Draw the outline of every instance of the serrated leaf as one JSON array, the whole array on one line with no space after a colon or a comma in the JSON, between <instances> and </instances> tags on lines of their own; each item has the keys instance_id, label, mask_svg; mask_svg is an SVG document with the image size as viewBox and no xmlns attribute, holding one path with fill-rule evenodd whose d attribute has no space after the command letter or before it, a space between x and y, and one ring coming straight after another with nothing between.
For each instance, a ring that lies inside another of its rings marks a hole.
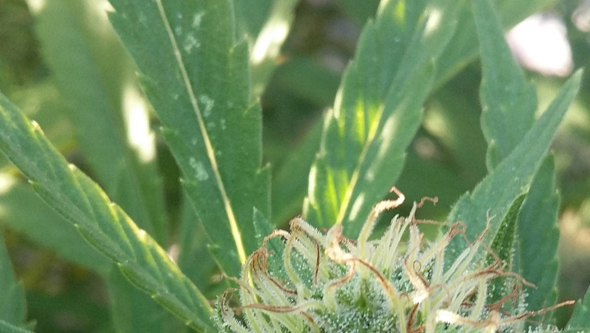
<instances>
[{"instance_id":1,"label":"serrated leaf","mask_svg":"<svg viewBox=\"0 0 590 333\"><path fill-rule=\"evenodd\" d=\"M528 83L523 72L514 59L506 43L500 22L489 0L474 0L472 4L479 38L483 68L483 76L481 88L481 99L483 107L482 120L482 128L488 142L487 163L489 171L494 169L518 144L532 125L537 105L536 93L532 84ZM527 197L521 209L518 221L516 248L516 266L513 270L538 287L528 290L527 309L533 311L552 305L556 299L555 285L558 271L557 252L559 233L556 225L560 198L556 192L553 159L547 157L537 172L533 180ZM542 319L537 316L533 321Z\"/></svg>"},{"instance_id":2,"label":"serrated leaf","mask_svg":"<svg viewBox=\"0 0 590 333\"><path fill-rule=\"evenodd\" d=\"M15 183L8 192L4 193L0 197L0 222L11 229L23 234L33 241L51 249L65 259L103 274L108 272L112 267L112 263L103 255L86 242L72 225L40 199L30 187L23 184L14 179Z\"/></svg>"},{"instance_id":3,"label":"serrated leaf","mask_svg":"<svg viewBox=\"0 0 590 333\"><path fill-rule=\"evenodd\" d=\"M439 58L436 76L433 85L435 89L441 86L463 68L477 58L478 54L478 47L477 34L471 10L468 6L463 6L457 18L458 25L455 30L456 32L448 44L448 46ZM506 29L515 25L527 17L547 7L556 0L523 1L503 0L495 0L494 3L503 24Z\"/></svg>"},{"instance_id":4,"label":"serrated leaf","mask_svg":"<svg viewBox=\"0 0 590 333\"><path fill-rule=\"evenodd\" d=\"M17 280L7 253L2 233L0 231L0 331L4 332L2 322L6 325L23 326L26 324L27 308L24 290L21 285Z\"/></svg>"},{"instance_id":5,"label":"serrated leaf","mask_svg":"<svg viewBox=\"0 0 590 333\"><path fill-rule=\"evenodd\" d=\"M360 223L375 203L385 196L398 177L403 165L405 149L413 137L420 123L421 115L421 106L428 92L433 69L429 61L441 52L454 27L453 18L456 7L445 1L436 2L429 7L425 1L382 1L376 22L369 22L364 28L359 41L356 57L345 72L334 109L327 117L320 149L311 173L308 194L304 204L304 218L317 227L329 227L334 224L343 224L346 234L355 234L360 228Z\"/></svg>"},{"instance_id":6,"label":"serrated leaf","mask_svg":"<svg viewBox=\"0 0 590 333\"><path fill-rule=\"evenodd\" d=\"M207 301L199 291L168 257L165 251L144 231L138 228L120 207L112 203L103 191L88 177L67 162L50 144L39 128L33 124L8 101L4 96L0 94L0 148L9 159L25 174L40 196L74 225L86 240L116 263L128 279L138 287L150 294L152 298L180 318L189 326L196 329L211 328L210 318L211 310Z\"/></svg>"},{"instance_id":7,"label":"serrated leaf","mask_svg":"<svg viewBox=\"0 0 590 333\"><path fill-rule=\"evenodd\" d=\"M41 43L44 57L51 68L66 103L84 154L102 186L128 213L140 227L148 232L161 244L167 244L167 228L162 189L154 159L155 143L149 129L147 110L142 105L142 100L131 79L134 70L131 62L105 18L101 9L94 2L57 0L49 2L36 11L36 31Z\"/></svg>"},{"instance_id":8,"label":"serrated leaf","mask_svg":"<svg viewBox=\"0 0 590 333\"><path fill-rule=\"evenodd\" d=\"M218 260L227 274L237 276L241 265L256 247L252 217L253 206L268 215L269 211L269 170L261 170L261 110L250 89L248 46L245 40L236 39L236 26L231 0L175 1L110 0L116 11L109 16L123 42L137 63L146 95L152 103L163 125L163 133L184 175L184 186L195 209L207 232L214 242L224 246L223 251L217 252Z\"/></svg>"},{"instance_id":9,"label":"serrated leaf","mask_svg":"<svg viewBox=\"0 0 590 333\"><path fill-rule=\"evenodd\" d=\"M566 327L569 330L576 332L585 332L590 329L590 289L589 289L583 299L577 302L572 315Z\"/></svg>"},{"instance_id":10,"label":"serrated leaf","mask_svg":"<svg viewBox=\"0 0 590 333\"><path fill-rule=\"evenodd\" d=\"M527 309L534 311L550 306L554 303L557 297L556 286L558 270L558 259L557 255L559 239L559 229L557 224L560 199L556 189L555 168L552 155L546 158L536 174L531 185L529 193L520 211L518 223L518 235L516 253L518 264L515 270L526 280L532 283L537 287L526 291L528 295L526 299Z\"/></svg>"},{"instance_id":11,"label":"serrated leaf","mask_svg":"<svg viewBox=\"0 0 590 333\"><path fill-rule=\"evenodd\" d=\"M480 91L480 98L482 105L482 129L485 137L488 142L487 159L488 170L492 170L496 166L513 150L533 124L537 105L536 92L534 86L527 82L523 72L514 58L506 42L500 22L489 0L472 0L472 6L480 45L483 76Z\"/></svg>"},{"instance_id":12,"label":"serrated leaf","mask_svg":"<svg viewBox=\"0 0 590 333\"><path fill-rule=\"evenodd\" d=\"M473 239L484 230L486 223L486 214L494 218L490 224L490 228L486 236L487 242L496 234L500 222L505 215L514 199L529 188L534 175L540 166L558 127L566 111L576 95L579 88L582 72L578 72L565 83L558 95L542 116L538 119L519 144L473 191L462 196L454 206L447 219L450 223L461 221L467 223L466 235L469 239ZM453 241L450 246L454 249L445 257L446 262L452 262L466 246L463 242Z\"/></svg>"}]
</instances>

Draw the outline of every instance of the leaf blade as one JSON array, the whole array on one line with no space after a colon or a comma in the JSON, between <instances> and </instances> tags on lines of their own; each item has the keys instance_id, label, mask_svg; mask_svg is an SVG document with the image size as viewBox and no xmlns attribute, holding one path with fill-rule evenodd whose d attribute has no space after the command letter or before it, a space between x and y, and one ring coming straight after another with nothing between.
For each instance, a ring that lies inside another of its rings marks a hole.
<instances>
[{"instance_id":1,"label":"leaf blade","mask_svg":"<svg viewBox=\"0 0 590 333\"><path fill-rule=\"evenodd\" d=\"M448 222L453 223L457 221L463 221L467 223L467 238L472 239L484 230L486 213L497 218L490 223L490 228L485 239L490 239L490 235L495 235L498 225L497 220L505 215L511 202L521 193L529 187L535 173L540 166L560 122L579 89L582 72L579 71L566 82L553 102L527 133L524 138L512 152L474 189L472 193L468 193L461 197L452 209L447 219ZM445 259L451 261L466 246L460 242L453 241L450 246L455 249Z\"/></svg>"},{"instance_id":2,"label":"leaf blade","mask_svg":"<svg viewBox=\"0 0 590 333\"><path fill-rule=\"evenodd\" d=\"M269 216L268 173L261 169L261 111L251 92L249 68L248 47L245 41L238 41L235 36L236 25L231 0L216 1L210 0L196 2L174 1L159 1L146 3L138 0L110 0L116 11L110 15L111 21L139 67L144 89L164 126L163 133L184 175L184 186L194 207L208 234L217 244L236 244L218 253L218 259L227 274L237 276L247 254L255 250L252 216L253 206ZM151 49L155 42L161 47ZM148 27L150 36L143 33Z\"/></svg>"},{"instance_id":3,"label":"leaf blade","mask_svg":"<svg viewBox=\"0 0 590 333\"><path fill-rule=\"evenodd\" d=\"M6 325L23 326L26 324L27 311L27 307L24 290L18 281L13 270L12 265L10 262L1 231L0 233L0 290L3 292L0 292L0 323L6 323Z\"/></svg>"},{"instance_id":4,"label":"leaf blade","mask_svg":"<svg viewBox=\"0 0 590 333\"><path fill-rule=\"evenodd\" d=\"M199 291L180 271L167 255L146 232L138 228L122 209L111 202L103 191L90 179L71 165L53 148L37 126L33 125L5 97L0 95L0 148L9 159L25 174L39 194L54 208L68 219L88 241L92 245L116 262L121 270L137 287L145 290L157 301L184 321L187 325L197 329L212 328L209 317L211 310L206 300Z\"/></svg>"},{"instance_id":5,"label":"leaf blade","mask_svg":"<svg viewBox=\"0 0 590 333\"><path fill-rule=\"evenodd\" d=\"M304 206L304 216L307 221L319 227L325 227L342 223L346 233L353 234L360 229L359 217L367 215L372 205L382 199L399 175L404 158L404 151L420 124L422 102L426 96L432 75L430 56L435 57L442 51L454 28L453 17L457 8L446 1L435 2L436 6L430 7L423 1L402 2L382 1L377 20L366 25L359 41L356 57L344 74L333 112L327 116L320 150L310 175L310 184ZM428 25L438 15L445 17L433 28ZM431 18L422 12L435 13ZM378 148L383 143L388 149ZM387 182L379 178L386 175Z\"/></svg>"}]
</instances>

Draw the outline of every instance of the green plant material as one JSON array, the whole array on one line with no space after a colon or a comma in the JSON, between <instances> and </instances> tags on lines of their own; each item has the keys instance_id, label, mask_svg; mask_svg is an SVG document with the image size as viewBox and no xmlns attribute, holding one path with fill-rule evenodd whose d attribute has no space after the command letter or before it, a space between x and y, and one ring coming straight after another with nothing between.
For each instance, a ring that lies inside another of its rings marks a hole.
<instances>
[{"instance_id":1,"label":"green plant material","mask_svg":"<svg viewBox=\"0 0 590 333\"><path fill-rule=\"evenodd\" d=\"M300 213L301 207L301 202L304 200L308 184L307 180L310 169L313 163L320 144L322 129L322 122L317 122L309 131L304 140L293 152L279 168L273 176L272 189L272 202L273 224L278 226Z\"/></svg>"},{"instance_id":2,"label":"green plant material","mask_svg":"<svg viewBox=\"0 0 590 333\"><path fill-rule=\"evenodd\" d=\"M527 301L527 309L534 309L551 305L556 301L557 297L556 287L558 270L558 259L557 254L559 239L559 230L557 223L560 198L556 189L555 168L552 154L543 161L531 185L528 195L520 211L518 223L518 236L515 255L518 264L513 270L537 287L528 292ZM531 320L541 320L539 316Z\"/></svg>"},{"instance_id":3,"label":"green plant material","mask_svg":"<svg viewBox=\"0 0 590 333\"><path fill-rule=\"evenodd\" d=\"M532 126L537 105L536 93L532 84L528 83L523 72L514 59L506 43L500 22L490 2L486 0L476 0L472 2L482 56L483 76L481 88L481 98L483 107L482 128L488 142L487 160L488 170L493 170L522 140L525 134ZM558 272L557 251L559 239L559 232L556 224L559 205L559 196L556 192L553 158L546 158L533 179L529 192L518 217L516 249L516 265L513 270L520 274L523 278L537 286L527 294L527 309L532 310L553 304L556 299L555 286ZM531 320L543 320L540 316ZM512 245L504 250L511 251Z\"/></svg>"},{"instance_id":4,"label":"green plant material","mask_svg":"<svg viewBox=\"0 0 590 333\"><path fill-rule=\"evenodd\" d=\"M490 171L498 165L519 143L533 124L537 105L536 92L534 86L526 81L524 74L516 62L507 44L498 18L489 0L473 0L472 3L481 52L483 79L481 85L482 121L482 129L488 145L486 162Z\"/></svg>"},{"instance_id":5,"label":"green plant material","mask_svg":"<svg viewBox=\"0 0 590 333\"><path fill-rule=\"evenodd\" d=\"M33 241L55 251L58 255L67 260L105 275L112 267L112 263L103 255L91 246L84 240L74 226L72 225L40 199L32 189L13 178L14 183L8 192L4 193L0 197L0 219L3 224L25 235ZM2 177L9 177L7 174Z\"/></svg>"},{"instance_id":6,"label":"green plant material","mask_svg":"<svg viewBox=\"0 0 590 333\"><path fill-rule=\"evenodd\" d=\"M507 313L493 307L510 301L511 291L506 292L499 303L492 304L487 295L492 282L499 279L507 283L520 284L519 280L513 278L501 260L496 260L490 265L481 265L477 255L484 247L484 237L477 237L448 269L444 264L447 247L454 238L463 241L461 223L454 223L447 233L430 242L425 241L419 227L420 221L415 219L416 203L408 218L395 217L381 238L373 239L372 234L380 211L397 207L404 198L395 202L385 201L377 204L368 217L357 239L353 241L342 236L342 225L335 225L325 235L301 219L291 221L291 232L276 231L266 237L262 247L250 256L239 281L240 320L228 305L227 293L218 301L217 321L220 331L227 332L421 332L429 333L443 332L522 332L526 321L533 313L523 311L522 305ZM283 251L278 252L265 241L283 241ZM540 327L527 332L555 332L554 329ZM272 257L283 265L275 266L268 262ZM404 234L409 235L407 241L402 241ZM519 202L513 211L518 211Z\"/></svg>"},{"instance_id":7,"label":"green plant material","mask_svg":"<svg viewBox=\"0 0 590 333\"><path fill-rule=\"evenodd\" d=\"M24 290L21 285L17 280L15 275L7 253L2 234L0 231L0 317L0 331L4 332L2 329L4 325L26 326L27 308L25 294Z\"/></svg>"},{"instance_id":8,"label":"green plant material","mask_svg":"<svg viewBox=\"0 0 590 333\"><path fill-rule=\"evenodd\" d=\"M182 332L184 329L183 324L168 312L162 311L160 306L151 300L149 296L135 288L129 288L128 282L120 271L113 269L107 278L107 283L111 297L112 304L111 309L113 321L117 332Z\"/></svg>"},{"instance_id":9,"label":"green plant material","mask_svg":"<svg viewBox=\"0 0 590 333\"><path fill-rule=\"evenodd\" d=\"M294 17L294 10L299 1L297 0L275 0L267 20L261 29L252 48L251 57L253 90L256 95L261 95L265 88L277 63L281 46L286 39L290 30ZM260 11L260 5L257 10Z\"/></svg>"},{"instance_id":10,"label":"green plant material","mask_svg":"<svg viewBox=\"0 0 590 333\"><path fill-rule=\"evenodd\" d=\"M448 46L438 59L436 77L433 85L435 89L439 88L453 76L457 74L463 68L477 58L478 54L478 44L476 31L472 13L469 6L462 6L457 17L458 24L455 30L456 32L448 44ZM557 0L518 1L508 0L495 0L494 2L501 20L503 27L508 28L513 26L527 17L545 8Z\"/></svg>"},{"instance_id":11,"label":"green plant material","mask_svg":"<svg viewBox=\"0 0 590 333\"><path fill-rule=\"evenodd\" d=\"M33 124L8 101L4 96L0 96L0 148L4 153L27 177L40 196L72 223L88 242L106 255L116 263L128 279L138 287L150 294L152 298L184 321L188 326L198 329L209 328L209 317L211 310L206 300L194 285L180 271L167 255L147 233L137 227L121 208L111 202L102 190L84 174L68 163L50 144L37 125Z\"/></svg>"},{"instance_id":12,"label":"green plant material","mask_svg":"<svg viewBox=\"0 0 590 333\"><path fill-rule=\"evenodd\" d=\"M155 147L153 136L150 132L147 111L141 96L130 79L133 69L132 64L111 28L98 2L56 0L47 3L36 15L36 31L41 43L44 57L53 71L62 95L68 106L82 150L98 180L105 190L133 219L138 225L164 246L167 242L167 229L161 183L154 163Z\"/></svg>"},{"instance_id":13,"label":"green plant material","mask_svg":"<svg viewBox=\"0 0 590 333\"><path fill-rule=\"evenodd\" d=\"M163 133L183 173L183 184L200 220L214 243L224 249L214 251L218 261L228 275L237 275L241 264L256 247L252 218L254 206L269 217L269 171L261 168L261 110L250 89L248 46L245 40L237 40L234 14L230 0L210 0L195 2L171 1L110 0L116 11L110 15L112 23L140 69L143 86L163 125Z\"/></svg>"},{"instance_id":14,"label":"green plant material","mask_svg":"<svg viewBox=\"0 0 590 333\"><path fill-rule=\"evenodd\" d=\"M566 327L569 331L578 332L583 332L590 331L590 289L584 297L584 299L577 302L574 311L571 318Z\"/></svg>"},{"instance_id":15,"label":"green plant material","mask_svg":"<svg viewBox=\"0 0 590 333\"><path fill-rule=\"evenodd\" d=\"M379 5L380 0L368 0L364 1L350 0L339 0L338 3L345 11L348 16L360 27L364 26L367 21L373 17Z\"/></svg>"},{"instance_id":16,"label":"green plant material","mask_svg":"<svg viewBox=\"0 0 590 333\"><path fill-rule=\"evenodd\" d=\"M3 320L0 320L0 331L4 333L32 333L32 331L20 328L9 323Z\"/></svg>"},{"instance_id":17,"label":"green plant material","mask_svg":"<svg viewBox=\"0 0 590 333\"><path fill-rule=\"evenodd\" d=\"M488 240L496 234L499 226L499 222L503 219L511 204L522 192L528 189L535 173L540 166L561 120L576 95L579 88L582 72L579 71L565 83L558 95L545 112L535 123L518 145L473 191L462 196L454 206L447 219L448 222L464 221L468 224L467 236L470 240L485 229L484 217L488 214L493 218L486 236ZM453 242L454 249L447 257L447 262L451 262L464 250L464 244Z\"/></svg>"},{"instance_id":18,"label":"green plant material","mask_svg":"<svg viewBox=\"0 0 590 333\"><path fill-rule=\"evenodd\" d=\"M272 10L273 4L277 0L253 0L247 1L237 0L233 0L233 6L235 9L235 15L238 21L239 33L242 35L248 35L253 42L259 34L268 20Z\"/></svg>"},{"instance_id":19,"label":"green plant material","mask_svg":"<svg viewBox=\"0 0 590 333\"><path fill-rule=\"evenodd\" d=\"M334 108L327 116L320 150L311 171L308 195L304 203L304 215L307 221L316 227L328 227L334 224L343 224L346 234L356 234L360 228L360 217L368 214L373 203L379 201L388 191L399 175L404 161L404 152L418 128L421 118L421 106L428 92L433 70L430 61L442 51L454 28L453 16L456 9L455 3L442 1L427 5L425 1L382 1L376 20L366 25L360 38L356 57L345 72Z\"/></svg>"},{"instance_id":20,"label":"green plant material","mask_svg":"<svg viewBox=\"0 0 590 333\"><path fill-rule=\"evenodd\" d=\"M498 259L507 265L509 271L513 271L513 251L515 240L515 235L519 217L519 212L527 195L526 193L517 197L512 203L499 227L497 232L493 239L490 248L493 254L489 253L486 255L485 262L486 266L492 265ZM511 284L506 284L506 281L497 280L491 282L490 294L488 300L492 303L500 301L504 295L510 293ZM539 309L540 307L532 309Z\"/></svg>"},{"instance_id":21,"label":"green plant material","mask_svg":"<svg viewBox=\"0 0 590 333\"><path fill-rule=\"evenodd\" d=\"M204 292L210 289L212 284L211 275L215 270L217 265L208 247L213 242L208 237L201 222L199 221L191 204L187 197L184 196L181 210L180 225L180 232L178 265L187 277L189 277L198 288Z\"/></svg>"}]
</instances>

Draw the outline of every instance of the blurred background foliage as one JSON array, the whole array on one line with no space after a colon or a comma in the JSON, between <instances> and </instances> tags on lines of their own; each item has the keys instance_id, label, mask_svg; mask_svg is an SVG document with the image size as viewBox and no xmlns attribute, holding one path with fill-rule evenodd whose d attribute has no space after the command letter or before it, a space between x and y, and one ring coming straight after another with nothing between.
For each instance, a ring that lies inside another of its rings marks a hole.
<instances>
[{"instance_id":1,"label":"blurred background foliage","mask_svg":"<svg viewBox=\"0 0 590 333\"><path fill-rule=\"evenodd\" d=\"M47 0L41 12L38 0L0 0L0 89L43 128L46 134L66 157L99 182L115 200L131 201L122 204L133 215L148 211L152 219L146 226L162 244L170 244L171 256L179 251L173 246L180 237L198 237L199 231L182 229L182 220L193 218L183 201L176 164L161 139L156 135L157 164L147 165L138 161L127 150L117 150L125 135L124 120L130 107L124 100L130 92L141 97L134 82L134 68L107 21L104 1ZM272 208L275 225L282 226L299 213L306 192L309 169L319 145L323 114L333 103L341 73L352 56L361 27L376 11L378 0L301 0L296 9L295 21L279 58L279 64L261 98L264 115L264 160L272 165ZM36 197L4 157L0 157L0 224L13 265L26 290L30 318L37 319L37 332L110 332L115 329L116 313L125 309L123 300L109 300L109 290L120 290L119 277L109 271L110 264L77 237L54 233L51 226L64 221ZM473 188L486 173L485 157L486 143L480 129L479 83L482 75L475 55L463 54L459 37L453 46L465 60L437 81L437 88L426 104L424 121L409 151L406 165L397 185L409 198L401 213L408 212L410 203L424 196L438 196L437 206L425 206L419 213L421 217L442 220L461 193ZM560 218L560 300L581 298L590 283L590 74L587 70L583 89L560 129L554 146L562 204ZM508 33L509 44L539 90L539 111L545 108L567 76L576 68L585 67L590 59L590 2L578 0L542 0L533 8L542 10ZM180 267L190 267L195 260L211 270L187 270L186 274L212 295L224 287L207 281L214 264L203 257L201 247L183 250L179 259ZM163 193L163 198L144 198L135 203L133 193L122 193L135 186L155 189L141 193ZM511 17L510 1L496 1L503 10L507 31L522 17ZM250 29L259 29L264 19L256 11ZM571 309L563 308L557 319L564 323ZM150 117L149 127L157 132L157 119ZM94 112L107 112L110 116L93 118ZM44 43L53 38L60 39L60 44ZM61 45L52 49L43 45Z\"/></svg>"}]
</instances>

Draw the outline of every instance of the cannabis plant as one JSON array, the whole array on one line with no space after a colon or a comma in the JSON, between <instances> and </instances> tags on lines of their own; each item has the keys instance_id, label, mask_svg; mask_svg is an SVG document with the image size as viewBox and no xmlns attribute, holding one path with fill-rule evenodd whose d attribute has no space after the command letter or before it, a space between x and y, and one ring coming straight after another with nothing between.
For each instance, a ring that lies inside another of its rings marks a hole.
<instances>
[{"instance_id":1,"label":"cannabis plant","mask_svg":"<svg viewBox=\"0 0 590 333\"><path fill-rule=\"evenodd\" d=\"M124 332L206 331L253 332L557 332L552 311L575 302L556 303L558 195L556 191L554 161L548 151L556 130L578 91L583 73L577 71L563 86L551 104L538 117L536 91L512 57L503 36L501 20L511 25L543 6L546 2L495 1L498 13L490 0L381 0L374 17L364 22L353 59L346 67L332 108L326 113L310 163L296 163L303 152L296 150L277 176L278 185L271 186L271 166L263 165L261 97L277 64L283 60L279 51L289 32L296 4L295 0L108 0L108 22L89 9L96 4L69 0L30 1L43 54L63 95L57 108L67 108L85 158L77 167L75 154L54 137L61 129L47 120L47 134L4 95L0 95L0 149L31 184L25 187L10 166L3 167L2 178L6 199L16 192L10 208L18 214L3 223L103 277L110 297L113 330ZM477 55L481 55L481 126L487 145L487 174L475 188L459 197L444 222L419 217L437 185L436 180L420 188L424 199L416 200L408 214L392 216L405 199L400 177L408 149L423 120L423 107L428 98ZM24 290L16 280L2 243L0 257L0 332L24 332L35 329L34 318L28 318ZM179 208L180 227L170 228L156 156L166 151L155 142L164 141L180 170L183 195L169 204ZM299 168L309 175L306 193L271 205L271 190L283 190ZM590 297L576 305L565 332L590 332ZM101 49L88 42L113 25L119 39L108 39ZM43 213L44 219L25 219L28 210L45 211L31 191L59 214ZM287 232L271 214L271 206L279 216L293 216ZM148 110L154 108L158 132L151 132ZM66 152L69 162L49 140L48 135ZM96 25L84 26L84 20L95 20Z\"/></svg>"}]
</instances>

